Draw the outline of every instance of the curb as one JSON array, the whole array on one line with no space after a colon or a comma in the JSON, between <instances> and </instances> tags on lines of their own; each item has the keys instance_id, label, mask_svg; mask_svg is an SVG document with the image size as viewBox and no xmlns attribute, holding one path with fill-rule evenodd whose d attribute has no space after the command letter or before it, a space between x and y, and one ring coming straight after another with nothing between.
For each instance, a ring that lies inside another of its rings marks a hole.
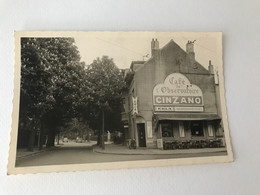
<instances>
[{"instance_id":1,"label":"curb","mask_svg":"<svg viewBox=\"0 0 260 195\"><path fill-rule=\"evenodd\" d=\"M16 157L16 160L18 160L28 157L34 156L44 152L46 151L44 150L36 152L29 154L24 155L22 156Z\"/></svg>"},{"instance_id":2,"label":"curb","mask_svg":"<svg viewBox=\"0 0 260 195\"><path fill-rule=\"evenodd\" d=\"M209 151L194 153L184 153L180 152L176 153L149 153L151 154L147 153L130 153L114 152L110 152L99 150L93 149L93 153L94 152L102 154L107 154L122 155L176 155L191 154L197 154L208 153L212 153L227 152L227 150L219 151Z\"/></svg>"},{"instance_id":3,"label":"curb","mask_svg":"<svg viewBox=\"0 0 260 195\"><path fill-rule=\"evenodd\" d=\"M28 154L22 156L16 157L16 160L18 160L29 157L38 155L39 154L44 152L53 150L61 148L56 146L53 148L49 148L43 149L39 151Z\"/></svg>"}]
</instances>

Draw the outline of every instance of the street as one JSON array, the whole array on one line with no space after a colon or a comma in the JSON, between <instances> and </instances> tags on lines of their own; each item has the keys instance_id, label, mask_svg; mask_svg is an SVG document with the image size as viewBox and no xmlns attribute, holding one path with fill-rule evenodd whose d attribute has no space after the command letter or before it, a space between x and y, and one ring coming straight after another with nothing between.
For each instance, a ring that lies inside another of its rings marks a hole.
<instances>
[{"instance_id":1,"label":"street","mask_svg":"<svg viewBox=\"0 0 260 195\"><path fill-rule=\"evenodd\" d=\"M31 156L17 160L16 165L17 167L32 166L52 165L73 164L91 163L110 162L123 161L146 160L165 159L176 158L199 157L208 156L212 156L213 154L211 153L187 154L161 154L155 155L157 154L149 155L129 155L107 154L97 153L93 151L93 147L84 143L76 143L71 142L65 143L60 147L56 148L52 150L46 151L36 155ZM226 152L213 153L215 157L216 156L226 155Z\"/></svg>"}]
</instances>

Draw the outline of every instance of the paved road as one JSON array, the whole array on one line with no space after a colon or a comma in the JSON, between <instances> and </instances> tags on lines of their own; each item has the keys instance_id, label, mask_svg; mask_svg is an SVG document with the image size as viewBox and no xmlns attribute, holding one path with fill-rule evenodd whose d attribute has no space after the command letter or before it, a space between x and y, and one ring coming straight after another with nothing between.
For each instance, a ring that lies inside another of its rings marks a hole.
<instances>
[{"instance_id":1,"label":"paved road","mask_svg":"<svg viewBox=\"0 0 260 195\"><path fill-rule=\"evenodd\" d=\"M50 151L46 151L36 155L20 159L16 163L16 167L31 166L53 165L70 164L92 163L103 162L129 161L138 160L143 160L162 159L177 158L210 156L213 155L209 153L193 154L184 154L178 155L174 154L168 155L125 155L103 154L93 152L93 148L83 143L78 145L73 144L71 145L65 144L66 146L55 149ZM215 157L217 155L221 156L227 154L224 152L217 152L219 153L214 153Z\"/></svg>"}]
</instances>

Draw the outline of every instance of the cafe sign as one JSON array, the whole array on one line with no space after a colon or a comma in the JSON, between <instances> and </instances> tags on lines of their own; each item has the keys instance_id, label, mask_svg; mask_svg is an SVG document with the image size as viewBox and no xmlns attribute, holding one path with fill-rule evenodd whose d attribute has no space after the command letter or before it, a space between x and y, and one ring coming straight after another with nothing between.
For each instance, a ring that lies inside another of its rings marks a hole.
<instances>
[{"instance_id":1,"label":"cafe sign","mask_svg":"<svg viewBox=\"0 0 260 195\"><path fill-rule=\"evenodd\" d=\"M138 108L137 101L137 97L132 97L133 110L132 111L133 114L138 114Z\"/></svg>"},{"instance_id":2,"label":"cafe sign","mask_svg":"<svg viewBox=\"0 0 260 195\"><path fill-rule=\"evenodd\" d=\"M154 111L163 112L203 112L203 94L201 90L197 85L191 84L187 77L182 74L178 73L172 73L166 77L164 83L158 84L154 87L153 92L153 99Z\"/></svg>"}]
</instances>

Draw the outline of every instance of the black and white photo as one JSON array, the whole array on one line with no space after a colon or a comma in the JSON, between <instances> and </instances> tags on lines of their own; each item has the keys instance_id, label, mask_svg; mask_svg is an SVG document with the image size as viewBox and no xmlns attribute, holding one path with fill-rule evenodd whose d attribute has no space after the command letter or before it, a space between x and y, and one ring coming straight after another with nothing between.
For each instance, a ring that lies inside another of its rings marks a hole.
<instances>
[{"instance_id":1,"label":"black and white photo","mask_svg":"<svg viewBox=\"0 0 260 195\"><path fill-rule=\"evenodd\" d=\"M11 140L8 169L8 174L88 170L129 168L227 162L233 161L233 155L231 146L226 112L222 56L222 33L218 32L98 32L33 32L21 32L15 32L15 87L14 92Z\"/></svg>"}]
</instances>

